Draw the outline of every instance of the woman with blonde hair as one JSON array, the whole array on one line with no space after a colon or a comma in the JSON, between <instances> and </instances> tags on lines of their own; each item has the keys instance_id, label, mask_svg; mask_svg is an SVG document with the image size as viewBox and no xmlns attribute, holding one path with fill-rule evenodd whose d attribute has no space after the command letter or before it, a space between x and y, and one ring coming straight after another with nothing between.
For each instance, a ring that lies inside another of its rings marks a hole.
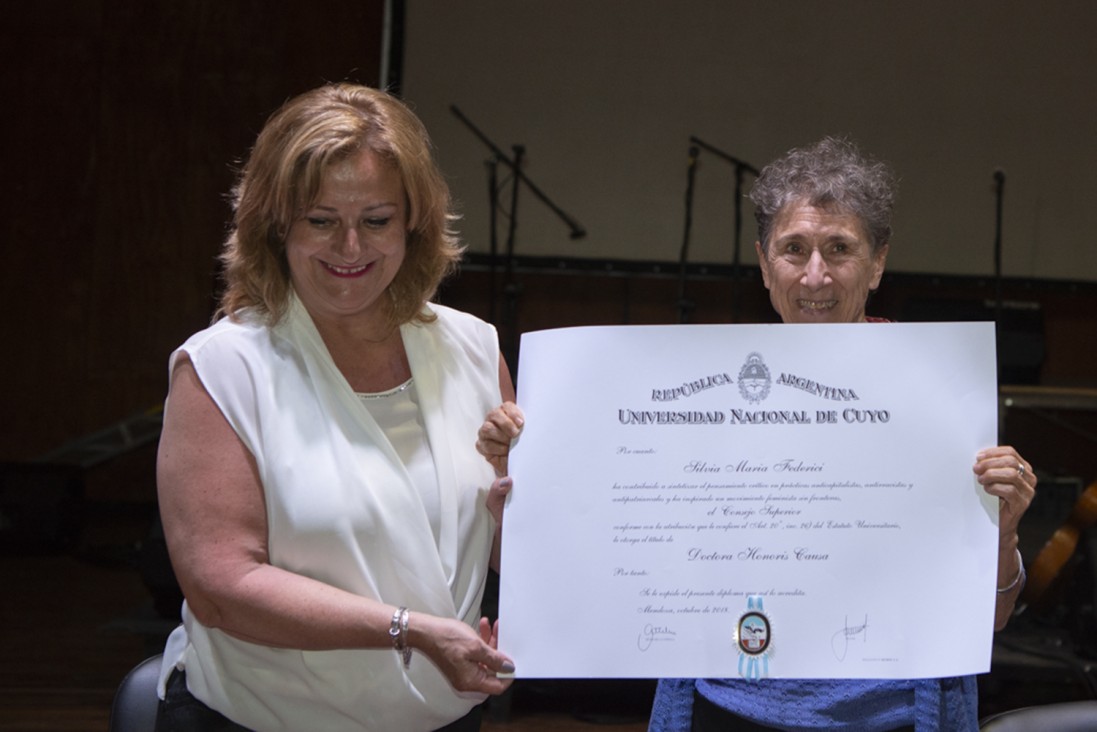
<instances>
[{"instance_id":1,"label":"woman with blonde hair","mask_svg":"<svg viewBox=\"0 0 1097 732\"><path fill-rule=\"evenodd\" d=\"M488 566L496 560L497 528L509 481L499 479L474 447L476 430L491 407L514 396L494 328L470 315L429 302L460 256L447 187L434 162L426 131L404 104L384 92L352 84L331 84L289 100L264 126L234 188L234 225L223 250L226 284L217 320L173 352L158 466L160 508L172 562L185 597L181 624L167 641L161 678L158 730L477 730L480 701L507 688L513 664L496 649L496 631L479 613Z\"/></svg>"}]
</instances>

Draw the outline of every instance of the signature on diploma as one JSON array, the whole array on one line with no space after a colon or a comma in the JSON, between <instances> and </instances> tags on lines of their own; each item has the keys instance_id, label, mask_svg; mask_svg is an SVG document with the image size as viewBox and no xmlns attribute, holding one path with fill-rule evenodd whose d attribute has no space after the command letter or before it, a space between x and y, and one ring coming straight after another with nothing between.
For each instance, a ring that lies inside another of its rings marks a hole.
<instances>
[{"instance_id":1,"label":"signature on diploma","mask_svg":"<svg viewBox=\"0 0 1097 732\"><path fill-rule=\"evenodd\" d=\"M865 614L863 623L856 625L850 625L848 616L846 616L844 627L832 635L832 650L837 660L841 662L845 660L850 642L859 637L863 642L867 642L867 629L869 624L867 614Z\"/></svg>"},{"instance_id":2,"label":"signature on diploma","mask_svg":"<svg viewBox=\"0 0 1097 732\"><path fill-rule=\"evenodd\" d=\"M646 652L656 642L676 641L676 633L665 626L661 626L650 624L646 624L639 633L637 641L638 648L642 652Z\"/></svg>"}]
</instances>

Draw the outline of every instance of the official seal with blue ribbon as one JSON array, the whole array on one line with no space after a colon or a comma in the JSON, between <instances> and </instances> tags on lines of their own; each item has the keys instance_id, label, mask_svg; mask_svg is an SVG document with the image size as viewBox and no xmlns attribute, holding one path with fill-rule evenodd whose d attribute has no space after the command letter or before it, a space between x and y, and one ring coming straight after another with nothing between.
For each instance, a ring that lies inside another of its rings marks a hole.
<instances>
[{"instance_id":1,"label":"official seal with blue ribbon","mask_svg":"<svg viewBox=\"0 0 1097 732\"><path fill-rule=\"evenodd\" d=\"M750 595L747 599L747 610L739 617L734 634L739 656L738 668L740 676L749 681L755 681L769 675L769 658L773 648L773 630L771 622L763 607L763 598L758 595Z\"/></svg>"}]
</instances>

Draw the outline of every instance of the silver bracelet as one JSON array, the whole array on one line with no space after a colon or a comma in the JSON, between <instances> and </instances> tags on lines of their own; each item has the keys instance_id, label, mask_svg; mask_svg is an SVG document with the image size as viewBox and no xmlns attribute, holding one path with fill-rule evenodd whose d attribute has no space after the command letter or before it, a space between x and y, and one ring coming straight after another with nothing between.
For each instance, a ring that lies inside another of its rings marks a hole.
<instances>
[{"instance_id":1,"label":"silver bracelet","mask_svg":"<svg viewBox=\"0 0 1097 732\"><path fill-rule=\"evenodd\" d=\"M998 594L1003 594L1010 593L1019 586L1023 590L1027 577L1022 557L1018 548L1016 551L1019 568L1017 575L1011 583L1005 587L996 589Z\"/></svg>"},{"instance_id":2,"label":"silver bracelet","mask_svg":"<svg viewBox=\"0 0 1097 732\"><path fill-rule=\"evenodd\" d=\"M412 650L407 640L408 630L409 612L407 607L401 606L393 614L390 625L389 634L395 650L401 655L405 668L409 668L412 654Z\"/></svg>"}]
</instances>

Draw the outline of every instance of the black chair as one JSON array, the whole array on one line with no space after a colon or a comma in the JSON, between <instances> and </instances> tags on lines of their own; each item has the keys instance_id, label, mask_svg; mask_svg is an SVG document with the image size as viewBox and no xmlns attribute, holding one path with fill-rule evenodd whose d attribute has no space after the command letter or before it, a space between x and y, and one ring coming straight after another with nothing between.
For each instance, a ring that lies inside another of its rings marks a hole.
<instances>
[{"instance_id":1,"label":"black chair","mask_svg":"<svg viewBox=\"0 0 1097 732\"><path fill-rule=\"evenodd\" d=\"M162 656L159 654L146 659L130 670L120 684L113 701L110 717L109 732L154 732L159 701L157 693L157 683L161 667Z\"/></svg>"},{"instance_id":2,"label":"black chair","mask_svg":"<svg viewBox=\"0 0 1097 732\"><path fill-rule=\"evenodd\" d=\"M1011 710L988 716L980 721L980 731L985 732L1092 732L1097 730L1097 699L1088 701L1060 702Z\"/></svg>"}]
</instances>

